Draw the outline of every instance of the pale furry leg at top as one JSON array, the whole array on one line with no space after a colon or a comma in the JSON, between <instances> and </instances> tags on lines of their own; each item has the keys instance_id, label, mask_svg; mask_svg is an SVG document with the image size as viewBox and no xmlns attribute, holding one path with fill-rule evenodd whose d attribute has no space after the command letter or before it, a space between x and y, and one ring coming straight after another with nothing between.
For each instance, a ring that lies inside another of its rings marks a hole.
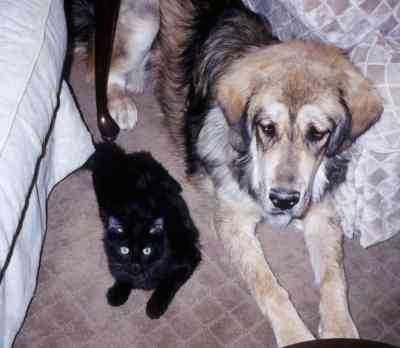
<instances>
[{"instance_id":1,"label":"pale furry leg at top","mask_svg":"<svg viewBox=\"0 0 400 348\"><path fill-rule=\"evenodd\" d=\"M108 84L108 105L111 115L121 129L130 129L134 127L138 118L138 111L135 103L129 93L142 93L144 88L146 63L147 63L151 46L159 30L159 15L158 0L122 0L116 31L111 63Z\"/></svg>"}]
</instances>

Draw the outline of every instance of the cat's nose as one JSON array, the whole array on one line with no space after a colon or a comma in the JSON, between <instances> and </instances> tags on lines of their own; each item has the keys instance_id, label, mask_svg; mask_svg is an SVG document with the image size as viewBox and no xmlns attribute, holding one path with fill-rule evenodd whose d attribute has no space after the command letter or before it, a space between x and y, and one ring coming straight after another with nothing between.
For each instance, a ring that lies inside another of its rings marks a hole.
<instances>
[{"instance_id":1,"label":"cat's nose","mask_svg":"<svg viewBox=\"0 0 400 348\"><path fill-rule=\"evenodd\" d=\"M133 274L138 274L140 271L140 265L135 263L131 265L131 270Z\"/></svg>"}]
</instances>

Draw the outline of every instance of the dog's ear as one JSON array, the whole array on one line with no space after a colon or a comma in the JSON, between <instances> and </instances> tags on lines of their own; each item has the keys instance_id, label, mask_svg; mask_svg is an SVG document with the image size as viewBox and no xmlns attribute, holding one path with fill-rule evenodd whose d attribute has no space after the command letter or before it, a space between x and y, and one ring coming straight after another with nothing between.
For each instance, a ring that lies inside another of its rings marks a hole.
<instances>
[{"instance_id":1,"label":"dog's ear","mask_svg":"<svg viewBox=\"0 0 400 348\"><path fill-rule=\"evenodd\" d=\"M217 98L219 105L223 111L226 118L230 125L235 124L239 121L245 110L249 99L252 93L253 85L252 80L254 78L249 71L240 72L236 71L235 73L228 75L219 81L217 89Z\"/></svg>"},{"instance_id":2,"label":"dog's ear","mask_svg":"<svg viewBox=\"0 0 400 348\"><path fill-rule=\"evenodd\" d=\"M381 98L371 82L360 73L349 61L343 57L343 59L340 59L337 67L341 70L340 75L339 87L342 99L349 112L351 123L350 130L348 138L343 142L342 149L347 147L359 136L375 123L379 118L383 110L383 107Z\"/></svg>"},{"instance_id":3,"label":"dog's ear","mask_svg":"<svg viewBox=\"0 0 400 348\"><path fill-rule=\"evenodd\" d=\"M336 125L334 129L329 138L326 154L329 157L333 156L338 153L342 149L342 145L345 143L346 139L349 139L351 128L351 120L349 115L345 115Z\"/></svg>"},{"instance_id":4,"label":"dog's ear","mask_svg":"<svg viewBox=\"0 0 400 348\"><path fill-rule=\"evenodd\" d=\"M233 124L237 123L240 119L245 109L247 102L248 95L247 95L246 91L241 90L232 86L228 86L222 90L219 94L218 99L219 104L222 109L225 116L229 124Z\"/></svg>"}]
</instances>

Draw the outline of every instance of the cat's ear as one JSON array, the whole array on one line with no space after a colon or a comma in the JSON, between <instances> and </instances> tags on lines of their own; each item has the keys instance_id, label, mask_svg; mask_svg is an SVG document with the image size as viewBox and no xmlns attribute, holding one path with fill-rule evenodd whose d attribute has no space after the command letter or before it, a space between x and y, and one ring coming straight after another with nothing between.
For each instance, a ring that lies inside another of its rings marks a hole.
<instances>
[{"instance_id":1,"label":"cat's ear","mask_svg":"<svg viewBox=\"0 0 400 348\"><path fill-rule=\"evenodd\" d=\"M158 233L164 229L164 221L163 217L160 217L155 220L154 221L152 226L150 230L150 234L154 234Z\"/></svg>"},{"instance_id":2,"label":"cat's ear","mask_svg":"<svg viewBox=\"0 0 400 348\"><path fill-rule=\"evenodd\" d=\"M163 217L161 217L157 218L154 222L154 225L155 227L164 228L164 221Z\"/></svg>"},{"instance_id":3,"label":"cat's ear","mask_svg":"<svg viewBox=\"0 0 400 348\"><path fill-rule=\"evenodd\" d=\"M110 215L107 220L107 230L116 233L123 233L123 228L122 224L119 219L114 216Z\"/></svg>"}]
</instances>

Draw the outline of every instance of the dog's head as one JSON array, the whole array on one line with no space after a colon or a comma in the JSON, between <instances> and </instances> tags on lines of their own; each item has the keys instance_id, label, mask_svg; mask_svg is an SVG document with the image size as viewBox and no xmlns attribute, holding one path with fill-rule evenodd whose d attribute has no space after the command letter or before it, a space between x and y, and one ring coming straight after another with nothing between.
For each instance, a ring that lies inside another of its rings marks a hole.
<instances>
[{"instance_id":1,"label":"dog's head","mask_svg":"<svg viewBox=\"0 0 400 348\"><path fill-rule=\"evenodd\" d=\"M330 162L378 119L382 111L381 100L371 83L360 74L339 49L321 44L295 41L252 51L234 63L219 81L216 91L218 103L230 125L242 124L245 129L249 161L245 170L249 190L273 221L279 224L286 224L291 218L302 216L311 201L320 199L328 184Z\"/></svg>"}]
</instances>

